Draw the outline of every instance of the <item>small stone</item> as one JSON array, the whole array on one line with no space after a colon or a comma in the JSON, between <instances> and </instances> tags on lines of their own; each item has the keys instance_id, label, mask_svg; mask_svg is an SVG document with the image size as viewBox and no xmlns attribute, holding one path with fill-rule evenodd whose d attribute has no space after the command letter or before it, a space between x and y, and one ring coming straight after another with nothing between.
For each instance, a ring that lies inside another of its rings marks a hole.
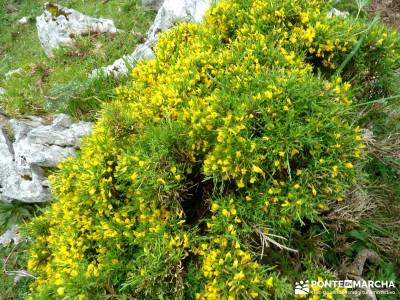
<instances>
[{"instance_id":1,"label":"small stone","mask_svg":"<svg viewBox=\"0 0 400 300\"><path fill-rule=\"evenodd\" d=\"M328 18L339 17L348 18L349 16L349 12L343 12L335 8L332 8L328 13Z\"/></svg>"},{"instance_id":2,"label":"small stone","mask_svg":"<svg viewBox=\"0 0 400 300\"><path fill-rule=\"evenodd\" d=\"M21 238L18 233L18 227L17 225L13 225L10 229L7 230L4 234L0 235L0 246L4 246L3 247L10 245L12 243L14 243L16 246L21 240Z\"/></svg>"},{"instance_id":3,"label":"small stone","mask_svg":"<svg viewBox=\"0 0 400 300\"><path fill-rule=\"evenodd\" d=\"M23 71L23 69L22 68L18 68L7 72L5 75L5 79L8 80L13 76L17 74L21 74Z\"/></svg>"},{"instance_id":4,"label":"small stone","mask_svg":"<svg viewBox=\"0 0 400 300\"><path fill-rule=\"evenodd\" d=\"M28 23L30 19L29 17L25 16L21 18L18 22L19 24L24 25Z\"/></svg>"}]
</instances>

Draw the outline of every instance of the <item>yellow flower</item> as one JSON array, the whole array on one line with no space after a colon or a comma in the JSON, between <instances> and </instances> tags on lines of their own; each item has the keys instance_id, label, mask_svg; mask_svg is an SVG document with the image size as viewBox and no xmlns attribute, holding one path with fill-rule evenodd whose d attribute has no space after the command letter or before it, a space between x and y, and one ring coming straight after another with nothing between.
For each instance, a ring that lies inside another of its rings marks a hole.
<instances>
[{"instance_id":1,"label":"yellow flower","mask_svg":"<svg viewBox=\"0 0 400 300\"><path fill-rule=\"evenodd\" d=\"M235 280L239 281L245 278L245 273L244 275L243 271L238 272L240 273L235 274L234 279Z\"/></svg>"},{"instance_id":2,"label":"yellow flower","mask_svg":"<svg viewBox=\"0 0 400 300\"><path fill-rule=\"evenodd\" d=\"M266 91L264 94L267 99L272 99L273 97L273 93L270 91Z\"/></svg>"},{"instance_id":3,"label":"yellow flower","mask_svg":"<svg viewBox=\"0 0 400 300\"><path fill-rule=\"evenodd\" d=\"M212 203L211 207L211 211L215 213L218 209L219 207L220 206L216 203Z\"/></svg>"},{"instance_id":4,"label":"yellow flower","mask_svg":"<svg viewBox=\"0 0 400 300\"><path fill-rule=\"evenodd\" d=\"M312 192L313 196L316 196L317 194L317 192L315 188L313 186L312 188Z\"/></svg>"},{"instance_id":5,"label":"yellow flower","mask_svg":"<svg viewBox=\"0 0 400 300\"><path fill-rule=\"evenodd\" d=\"M59 287L57 290L57 294L61 296L63 296L65 292L65 289L63 287Z\"/></svg>"},{"instance_id":6,"label":"yellow flower","mask_svg":"<svg viewBox=\"0 0 400 300\"><path fill-rule=\"evenodd\" d=\"M254 299L258 297L259 294L256 292L252 291L251 293L250 291L250 296Z\"/></svg>"},{"instance_id":7,"label":"yellow flower","mask_svg":"<svg viewBox=\"0 0 400 300\"><path fill-rule=\"evenodd\" d=\"M302 12L301 11L300 16L301 21L303 24L308 22L309 20L309 14L306 12Z\"/></svg>"},{"instance_id":8,"label":"yellow flower","mask_svg":"<svg viewBox=\"0 0 400 300\"><path fill-rule=\"evenodd\" d=\"M267 287L272 288L273 286L273 277L269 277L266 281L266 285Z\"/></svg>"},{"instance_id":9,"label":"yellow flower","mask_svg":"<svg viewBox=\"0 0 400 300\"><path fill-rule=\"evenodd\" d=\"M238 266L238 262L239 264L238 260L234 260L233 265L234 268L237 268Z\"/></svg>"},{"instance_id":10,"label":"yellow flower","mask_svg":"<svg viewBox=\"0 0 400 300\"><path fill-rule=\"evenodd\" d=\"M348 169L352 169L353 168L353 164L349 162L347 163L345 163L345 167Z\"/></svg>"},{"instance_id":11,"label":"yellow flower","mask_svg":"<svg viewBox=\"0 0 400 300\"><path fill-rule=\"evenodd\" d=\"M246 186L245 185L243 181L243 179L241 179L237 185L238 185L238 188L242 188Z\"/></svg>"},{"instance_id":12,"label":"yellow flower","mask_svg":"<svg viewBox=\"0 0 400 300\"><path fill-rule=\"evenodd\" d=\"M158 178L157 181L158 185L159 184L165 185L166 183L162 178Z\"/></svg>"},{"instance_id":13,"label":"yellow flower","mask_svg":"<svg viewBox=\"0 0 400 300\"><path fill-rule=\"evenodd\" d=\"M138 174L137 173L133 173L130 178L132 182L135 182L137 180L138 176Z\"/></svg>"},{"instance_id":14,"label":"yellow flower","mask_svg":"<svg viewBox=\"0 0 400 300\"><path fill-rule=\"evenodd\" d=\"M259 167L255 165L252 166L252 171L258 174L260 174L264 175L264 171Z\"/></svg>"}]
</instances>

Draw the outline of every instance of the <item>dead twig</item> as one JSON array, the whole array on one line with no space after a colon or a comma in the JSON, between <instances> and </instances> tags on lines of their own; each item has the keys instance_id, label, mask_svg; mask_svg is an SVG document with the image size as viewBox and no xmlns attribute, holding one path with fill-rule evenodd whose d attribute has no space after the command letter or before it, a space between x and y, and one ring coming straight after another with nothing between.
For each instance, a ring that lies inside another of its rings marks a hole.
<instances>
[{"instance_id":1,"label":"dead twig","mask_svg":"<svg viewBox=\"0 0 400 300\"><path fill-rule=\"evenodd\" d=\"M298 250L288 247L276 241L276 239L284 241L288 240L284 237L277 235L269 233L264 233L270 229L266 227L255 226L254 229L258 236L259 236L261 244L261 257L265 256L264 255L264 249L271 246L269 245L272 244L278 247L279 249L284 250L291 252L298 253Z\"/></svg>"},{"instance_id":2,"label":"dead twig","mask_svg":"<svg viewBox=\"0 0 400 300\"><path fill-rule=\"evenodd\" d=\"M25 270L9 271L7 269L7 264L11 256L15 250L18 245L19 244L15 244L11 250L9 254L4 261L3 268L3 272L7 275L17 277L30 277L36 279L38 278L29 272Z\"/></svg>"}]
</instances>

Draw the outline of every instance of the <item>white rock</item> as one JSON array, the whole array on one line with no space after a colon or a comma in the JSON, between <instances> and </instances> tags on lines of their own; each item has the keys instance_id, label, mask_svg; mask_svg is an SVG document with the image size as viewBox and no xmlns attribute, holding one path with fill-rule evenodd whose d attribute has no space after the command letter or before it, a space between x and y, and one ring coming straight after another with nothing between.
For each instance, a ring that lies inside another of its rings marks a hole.
<instances>
[{"instance_id":1,"label":"white rock","mask_svg":"<svg viewBox=\"0 0 400 300\"><path fill-rule=\"evenodd\" d=\"M18 22L20 24L24 25L28 23L30 18L26 16L22 17Z\"/></svg>"},{"instance_id":2,"label":"white rock","mask_svg":"<svg viewBox=\"0 0 400 300\"><path fill-rule=\"evenodd\" d=\"M6 94L6 90L4 88L0 87L0 96Z\"/></svg>"},{"instance_id":3,"label":"white rock","mask_svg":"<svg viewBox=\"0 0 400 300\"><path fill-rule=\"evenodd\" d=\"M163 0L142 0L142 6L143 6L147 8L154 9L158 10L161 6L163 2Z\"/></svg>"},{"instance_id":4,"label":"white rock","mask_svg":"<svg viewBox=\"0 0 400 300\"><path fill-rule=\"evenodd\" d=\"M83 14L75 10L58 5L59 4L46 3L44 13L40 16L36 18L36 23L39 39L46 54L50 57L53 55L53 50L61 45L65 46L69 46L73 44L73 36L82 35L93 33L115 33L118 31L112 20L99 18L94 18Z\"/></svg>"},{"instance_id":5,"label":"white rock","mask_svg":"<svg viewBox=\"0 0 400 300\"><path fill-rule=\"evenodd\" d=\"M343 12L335 8L332 8L328 13L328 18L339 17L348 18L349 16L349 12Z\"/></svg>"},{"instance_id":6,"label":"white rock","mask_svg":"<svg viewBox=\"0 0 400 300\"><path fill-rule=\"evenodd\" d=\"M44 122L42 118L38 117L27 117L29 118L23 120L19 120L13 119L9 120L9 123L13 131L14 138L17 142L18 141L25 137L29 131L30 131L35 128L41 126Z\"/></svg>"},{"instance_id":7,"label":"white rock","mask_svg":"<svg viewBox=\"0 0 400 300\"><path fill-rule=\"evenodd\" d=\"M24 71L23 70L22 68L18 68L7 72L5 75L5 79L8 80L9 80L13 75L20 74Z\"/></svg>"},{"instance_id":8,"label":"white rock","mask_svg":"<svg viewBox=\"0 0 400 300\"><path fill-rule=\"evenodd\" d=\"M207 10L212 4L212 0L165 0L158 13L153 24L150 29L148 35L148 40L152 44L157 41L157 36L159 32L163 32L173 27L176 23L183 22L200 22L202 21Z\"/></svg>"},{"instance_id":9,"label":"white rock","mask_svg":"<svg viewBox=\"0 0 400 300\"><path fill-rule=\"evenodd\" d=\"M111 76L117 77L124 76L128 74L130 68L132 68L138 61L142 60L153 59L155 56L153 51L150 47L145 44L138 45L133 53L129 55L125 55L121 58L117 60L111 65L97 69L93 70L89 76L91 78L97 77L101 75L108 76L113 75Z\"/></svg>"},{"instance_id":10,"label":"white rock","mask_svg":"<svg viewBox=\"0 0 400 300\"><path fill-rule=\"evenodd\" d=\"M21 237L20 237L18 232L19 230L17 225L13 225L10 229L7 230L4 234L0 235L0 246L7 246L13 242L16 246L21 241Z\"/></svg>"},{"instance_id":11,"label":"white rock","mask_svg":"<svg viewBox=\"0 0 400 300\"><path fill-rule=\"evenodd\" d=\"M64 159L74 154L75 150L73 147L62 147L55 145L48 145L33 143L27 138L20 141L14 146L16 164L23 165L27 164L30 165L34 164L43 167L56 167L59 162Z\"/></svg>"},{"instance_id":12,"label":"white rock","mask_svg":"<svg viewBox=\"0 0 400 300\"><path fill-rule=\"evenodd\" d=\"M8 139L1 128L0 133L0 201L9 201L16 200L24 202L43 202L50 199L50 192L48 187L44 187L41 183L42 176L37 171L37 169L31 169L26 165L22 169L22 165L20 170L14 160L14 151L10 141Z\"/></svg>"},{"instance_id":13,"label":"white rock","mask_svg":"<svg viewBox=\"0 0 400 300\"><path fill-rule=\"evenodd\" d=\"M155 57L154 53L151 48L156 44L158 32L163 32L169 29L179 22L199 22L203 20L205 13L212 3L212 0L165 0L162 4L155 19L155 20L148 33L148 38L146 43L139 45L131 55L127 55L117 60L111 65L98 69L94 70L90 73L89 78L93 78L102 74L106 76L112 75L112 76L117 77L124 76L128 74L130 68L134 66L139 59L151 59ZM159 3L162 1L148 1L148 3Z\"/></svg>"},{"instance_id":14,"label":"white rock","mask_svg":"<svg viewBox=\"0 0 400 300\"><path fill-rule=\"evenodd\" d=\"M4 166L13 162L14 157L13 154L13 150L11 142L9 140L6 135L4 131L4 129L0 128L0 166ZM0 172L0 177L1 175L4 172Z\"/></svg>"},{"instance_id":15,"label":"white rock","mask_svg":"<svg viewBox=\"0 0 400 300\"><path fill-rule=\"evenodd\" d=\"M44 172L43 168L56 167L61 160L73 155L78 147L83 136L88 135L91 131L92 123L84 122L74 123L70 117L63 114L55 116L51 124L46 125L43 119L36 117L32 117L27 120L17 120L13 119L8 122L13 132L13 143L8 138L2 128L0 132L0 200L7 201L15 200L25 202L43 202L49 200L51 196L49 186L48 180L43 176Z\"/></svg>"}]
</instances>

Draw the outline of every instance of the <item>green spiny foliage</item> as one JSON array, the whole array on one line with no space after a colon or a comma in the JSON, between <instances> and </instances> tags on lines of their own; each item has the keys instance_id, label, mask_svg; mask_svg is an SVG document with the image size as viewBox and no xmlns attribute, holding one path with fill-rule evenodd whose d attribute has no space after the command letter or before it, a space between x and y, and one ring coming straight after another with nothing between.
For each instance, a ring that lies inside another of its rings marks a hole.
<instances>
[{"instance_id":1,"label":"green spiny foliage","mask_svg":"<svg viewBox=\"0 0 400 300\"><path fill-rule=\"evenodd\" d=\"M398 35L377 22L370 26L362 19L327 18L329 3L322 1L285 0L281 1L222 1L211 9L203 24L184 24L161 36L156 51L157 59L141 63L133 71L132 85L118 89L116 101L105 105L92 135L84 141L80 155L62 162L58 173L51 178L54 194L59 200L43 215L35 219L28 227L35 241L28 267L40 277L31 286L32 299L53 299L67 297L78 299L102 299L106 296L139 299L288 299L293 293L287 276L294 276L289 268L280 268L271 256L289 257L292 244L301 251L308 242L302 240L302 230L310 224L320 221L320 216L330 203L343 200L346 191L356 180L356 167L363 150L360 131L352 122L353 113L352 98L361 102L366 78L374 73L374 82L367 82L371 95L391 95L393 86L380 84L389 78L399 58ZM332 274L302 253L301 270L310 278L332 278ZM328 298L344 298L342 294L327 290ZM266 243L275 244L264 257ZM357 55L346 60L357 45ZM335 73L342 64L341 77ZM282 237L293 237L286 243Z\"/></svg>"}]
</instances>

